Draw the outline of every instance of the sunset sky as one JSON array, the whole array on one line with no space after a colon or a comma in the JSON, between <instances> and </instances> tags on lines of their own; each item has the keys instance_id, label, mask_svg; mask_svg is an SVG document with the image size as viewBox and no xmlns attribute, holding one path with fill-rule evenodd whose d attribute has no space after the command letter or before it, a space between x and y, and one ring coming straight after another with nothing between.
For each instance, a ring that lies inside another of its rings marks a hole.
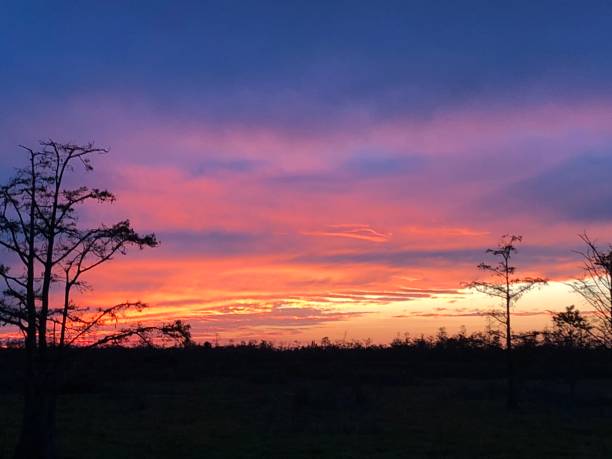
<instances>
[{"instance_id":1,"label":"sunset sky","mask_svg":"<svg viewBox=\"0 0 612 459\"><path fill-rule=\"evenodd\" d=\"M128 217L139 231L157 233L161 247L120 257L87 278L94 288L78 298L83 305L108 305L138 299L150 304L145 320L185 319L192 325L196 340L267 339L287 343L322 339L367 339L386 344L397 335L431 333L444 325L453 333L463 324L470 332L486 327L484 312L495 303L462 289L462 283L479 278L476 266L503 233L523 234L524 241L515 259L521 275L540 275L551 279L550 285L524 298L516 307L518 329L542 328L550 322L550 312L572 304L587 309L565 283L580 272L578 233L586 231L602 245L612 241L612 2L358 1L83 2L7 1L0 4L0 177L4 182L24 159L17 144L35 145L40 139L77 142L93 141L112 150L97 159L86 183L111 189L119 195L116 204L82 216L85 222L109 222Z\"/></svg>"}]
</instances>

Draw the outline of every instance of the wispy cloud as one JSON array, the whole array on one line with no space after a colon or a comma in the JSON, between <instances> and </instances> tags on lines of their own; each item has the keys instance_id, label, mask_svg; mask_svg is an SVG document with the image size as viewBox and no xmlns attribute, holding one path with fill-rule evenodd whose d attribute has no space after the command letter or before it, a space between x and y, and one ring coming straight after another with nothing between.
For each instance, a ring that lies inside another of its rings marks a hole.
<instances>
[{"instance_id":1,"label":"wispy cloud","mask_svg":"<svg viewBox=\"0 0 612 459\"><path fill-rule=\"evenodd\" d=\"M335 225L329 225L326 230L318 231L302 231L301 234L318 237L340 237L381 243L382 242L386 242L391 238L391 234L377 231L372 228L368 225L337 224Z\"/></svg>"},{"instance_id":2,"label":"wispy cloud","mask_svg":"<svg viewBox=\"0 0 612 459\"><path fill-rule=\"evenodd\" d=\"M474 308L470 309L464 308L458 308L454 310L450 310L442 308L434 308L434 311L415 311L408 314L396 315L395 318L414 318L418 317L423 318L442 318L465 317L486 317L491 316L491 309L484 309ZM546 310L524 310L512 312L515 317L550 316L555 312Z\"/></svg>"}]
</instances>

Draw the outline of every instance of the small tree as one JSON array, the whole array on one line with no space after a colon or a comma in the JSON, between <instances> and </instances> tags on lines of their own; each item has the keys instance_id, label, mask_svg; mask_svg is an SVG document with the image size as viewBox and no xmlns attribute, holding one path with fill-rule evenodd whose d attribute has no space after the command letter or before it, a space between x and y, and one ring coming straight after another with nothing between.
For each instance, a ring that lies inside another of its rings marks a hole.
<instances>
[{"instance_id":1,"label":"small tree","mask_svg":"<svg viewBox=\"0 0 612 459\"><path fill-rule=\"evenodd\" d=\"M507 407L513 409L517 407L515 380L511 318L512 308L523 295L535 287L546 283L546 279L530 277L520 278L515 277L516 268L510 264L512 257L517 251L516 244L522 242L522 236L512 235L504 235L496 248L487 249L486 253L494 256L497 260L497 264L491 265L483 262L478 265L478 269L488 274L491 278L485 281L476 281L469 283L467 287L500 300L501 311L492 311L491 316L503 326L503 335L505 339L505 348L507 368Z\"/></svg>"},{"instance_id":2,"label":"small tree","mask_svg":"<svg viewBox=\"0 0 612 459\"><path fill-rule=\"evenodd\" d=\"M575 309L574 305L566 307L565 311L554 313L552 317L553 323L553 330L549 335L553 343L563 351L563 368L570 391L570 399L573 403L575 399L576 388L578 380L582 374L582 366L578 354L579 350L587 348L593 341L593 328L588 319L583 316L579 310Z\"/></svg>"},{"instance_id":3,"label":"small tree","mask_svg":"<svg viewBox=\"0 0 612 459\"><path fill-rule=\"evenodd\" d=\"M594 316L593 326L591 332L597 342L608 347L612 347L612 244L605 248L598 248L586 233L579 236L586 246L585 252L579 252L583 259L584 276L570 284L573 290L585 300L593 310Z\"/></svg>"},{"instance_id":4,"label":"small tree","mask_svg":"<svg viewBox=\"0 0 612 459\"><path fill-rule=\"evenodd\" d=\"M575 349L576 348L583 348L589 346L592 340L592 333L593 327L588 320L574 305L569 305L564 311L553 314L552 318L553 322L553 330L551 334L554 343L565 348Z\"/></svg>"},{"instance_id":5,"label":"small tree","mask_svg":"<svg viewBox=\"0 0 612 459\"><path fill-rule=\"evenodd\" d=\"M25 356L23 420L15 458L55 458L55 410L57 381L62 375L62 361L67 347L86 342L89 347L120 343L133 338L149 344L155 335L185 341L189 340L189 327L180 321L157 326L139 324L117 328L120 319L128 310L145 308L144 303L136 302L98 308L78 308L72 301L73 289L85 287L83 275L132 247L141 249L159 245L154 234L141 235L135 232L127 220L108 226L85 228L79 227L78 208L93 203L109 203L116 199L110 191L83 187L66 188L69 178L78 169L92 171L91 157L107 151L92 145L61 144L50 140L42 143L37 150L24 147L28 160L27 166L18 170L13 178L0 189L0 245L8 256L6 263L0 264L0 280L5 285L0 301L0 325L9 325L20 331L24 339ZM60 336L59 341L48 333L58 327ZM101 334L99 330L112 324L114 328Z\"/></svg>"}]
</instances>

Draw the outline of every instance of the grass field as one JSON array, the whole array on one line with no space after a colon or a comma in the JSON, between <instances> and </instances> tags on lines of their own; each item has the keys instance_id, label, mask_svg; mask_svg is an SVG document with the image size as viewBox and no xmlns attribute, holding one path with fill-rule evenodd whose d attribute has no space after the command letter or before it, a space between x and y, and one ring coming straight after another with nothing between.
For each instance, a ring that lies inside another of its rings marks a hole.
<instances>
[{"instance_id":1,"label":"grass field","mask_svg":"<svg viewBox=\"0 0 612 459\"><path fill-rule=\"evenodd\" d=\"M504 407L504 382L498 378L415 377L403 382L394 381L364 382L358 377L343 378L315 376L256 378L248 368L231 375L193 375L169 379L139 374L122 380L111 375L96 380L91 372L68 388L60 397L58 427L60 448L64 458L382 458L532 458L612 458L612 380L600 379L580 382L577 400L569 401L567 385L560 381L529 380L522 383L522 403L519 412L509 414ZM20 413L20 398L14 391L6 390L0 393L0 458L8 458L14 445Z\"/></svg>"}]
</instances>

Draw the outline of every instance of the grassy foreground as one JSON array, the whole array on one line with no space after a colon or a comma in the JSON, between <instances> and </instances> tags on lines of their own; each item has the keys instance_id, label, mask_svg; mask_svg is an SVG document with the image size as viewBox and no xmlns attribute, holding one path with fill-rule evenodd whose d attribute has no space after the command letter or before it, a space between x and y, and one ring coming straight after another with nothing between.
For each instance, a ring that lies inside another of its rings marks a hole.
<instances>
[{"instance_id":1,"label":"grassy foreground","mask_svg":"<svg viewBox=\"0 0 612 459\"><path fill-rule=\"evenodd\" d=\"M471 378L450 376L411 377L400 380L361 377L359 372L343 377L343 365L333 366L338 372L316 371L318 363L310 361L311 375L279 371L270 376L259 359L234 361L231 372L217 366L214 372L182 372L183 366L175 358L157 357L131 374L123 356L115 366L110 355L64 387L59 403L59 440L63 458L398 458L402 457L427 458L544 458L612 458L612 380L599 378L580 381L577 399L569 400L567 384L560 380L524 380L522 386L522 406L518 412L510 414L504 408L503 379L492 377ZM0 458L8 458L15 442L20 413L20 396L8 384L0 393ZM332 368L335 356L325 358L324 368ZM267 365L274 365L274 360L266 359Z\"/></svg>"}]
</instances>

